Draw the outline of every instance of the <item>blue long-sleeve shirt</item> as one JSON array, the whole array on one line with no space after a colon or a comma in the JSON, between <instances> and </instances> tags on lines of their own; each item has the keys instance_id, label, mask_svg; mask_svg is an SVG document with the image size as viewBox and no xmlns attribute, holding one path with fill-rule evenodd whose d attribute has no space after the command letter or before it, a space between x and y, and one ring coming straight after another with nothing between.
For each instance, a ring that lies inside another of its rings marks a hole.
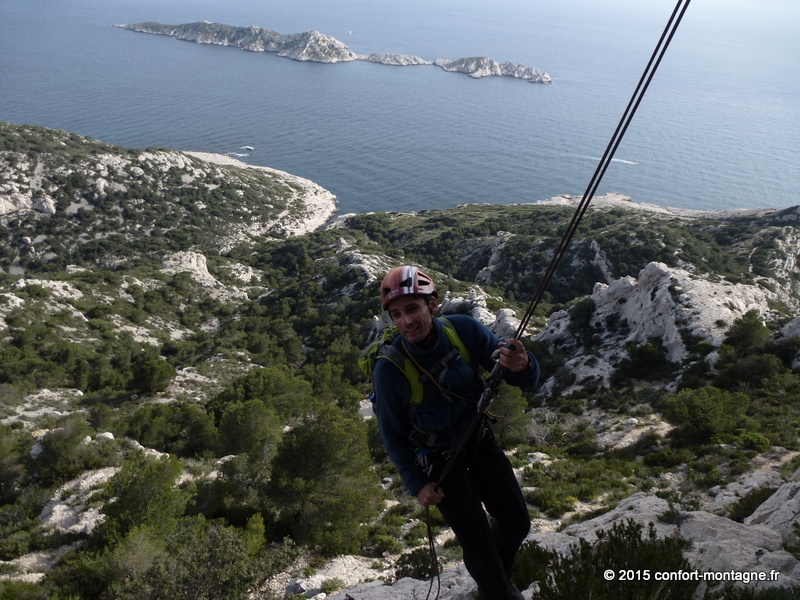
<instances>
[{"instance_id":1,"label":"blue long-sleeve shirt","mask_svg":"<svg viewBox=\"0 0 800 600\"><path fill-rule=\"evenodd\" d=\"M453 394L449 399L430 381L424 381L422 402L413 411L410 403L411 387L405 374L388 360L378 360L373 374L378 424L388 455L397 468L409 492L415 496L427 481L427 475L417 463L409 438L414 429L436 434L432 447L443 450L451 448L459 442L476 415L476 404L484 390L484 383L478 368L474 368L457 353L448 363L442 386ZM466 315L453 315L447 317L470 352L472 362L490 372L494 364L492 356L500 340L478 321ZM443 324L436 318L437 340L429 349L405 341L400 335L392 345L410 353L424 369L429 370L452 350L452 345L443 330ZM538 381L539 365L532 353L528 352L532 366L519 374L504 369L504 379L507 383L521 387L534 386Z\"/></svg>"}]
</instances>

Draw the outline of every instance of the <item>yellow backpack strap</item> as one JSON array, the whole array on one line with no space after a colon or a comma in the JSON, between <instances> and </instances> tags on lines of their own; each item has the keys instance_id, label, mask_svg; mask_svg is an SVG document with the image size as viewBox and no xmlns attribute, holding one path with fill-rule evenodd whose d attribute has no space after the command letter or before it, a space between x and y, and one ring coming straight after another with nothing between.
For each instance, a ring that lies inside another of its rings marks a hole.
<instances>
[{"instance_id":1,"label":"yellow backpack strap","mask_svg":"<svg viewBox=\"0 0 800 600\"><path fill-rule=\"evenodd\" d=\"M418 369L404 352L390 345L386 345L383 349L381 354L377 358L384 358L388 360L404 373L409 382L411 391L410 400L410 404L414 407L418 405L422 402L423 392L423 386L420 378Z\"/></svg>"},{"instance_id":2,"label":"yellow backpack strap","mask_svg":"<svg viewBox=\"0 0 800 600\"><path fill-rule=\"evenodd\" d=\"M409 382L411 393L409 401L413 411L422 401L423 395L423 384L419 369L415 365L406 353L390 344L386 344L376 359L383 358L387 359L404 373ZM446 335L451 344L467 363L471 363L471 353L461 339L452 323L442 316L441 321Z\"/></svg>"},{"instance_id":3,"label":"yellow backpack strap","mask_svg":"<svg viewBox=\"0 0 800 600\"><path fill-rule=\"evenodd\" d=\"M450 342L458 351L467 363L471 363L471 353L461 339L452 323L447 318L443 317L439 319L442 323L444 331Z\"/></svg>"}]
</instances>

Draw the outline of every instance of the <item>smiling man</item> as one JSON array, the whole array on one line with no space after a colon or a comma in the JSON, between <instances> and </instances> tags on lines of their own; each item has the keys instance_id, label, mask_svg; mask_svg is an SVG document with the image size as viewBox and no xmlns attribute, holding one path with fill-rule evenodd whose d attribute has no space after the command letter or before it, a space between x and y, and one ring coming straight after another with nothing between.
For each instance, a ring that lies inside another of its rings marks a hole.
<instances>
[{"instance_id":1,"label":"smiling man","mask_svg":"<svg viewBox=\"0 0 800 600\"><path fill-rule=\"evenodd\" d=\"M465 315L437 317L438 293L431 277L416 266L402 266L391 270L383 279L380 290L381 302L400 334L392 343L394 354L410 361L408 368L400 368L395 360L377 360L373 374L378 424L389 455L402 477L406 487L422 506L437 506L462 546L465 565L477 584L485 600L517 600L522 597L509 580L515 556L531 527L528 510L510 463L485 422L474 429L468 441L458 453L454 451L472 424L485 385L480 369L491 371L495 358L504 369L504 381L522 387L534 386L538 380L539 366L534 356L526 351L519 340L501 341L477 320ZM453 463L442 480L438 477L454 453Z\"/></svg>"}]
</instances>

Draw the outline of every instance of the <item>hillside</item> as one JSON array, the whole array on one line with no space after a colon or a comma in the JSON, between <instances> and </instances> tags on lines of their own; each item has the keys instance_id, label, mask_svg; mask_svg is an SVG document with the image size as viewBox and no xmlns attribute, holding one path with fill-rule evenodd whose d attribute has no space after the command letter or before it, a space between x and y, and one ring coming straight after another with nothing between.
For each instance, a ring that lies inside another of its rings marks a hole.
<instances>
[{"instance_id":1,"label":"hillside","mask_svg":"<svg viewBox=\"0 0 800 600\"><path fill-rule=\"evenodd\" d=\"M193 249L215 255L252 240L283 238L320 226L335 210L335 197L312 182L275 170L255 167L211 155L152 149L142 151L119 148L80 136L37 127L0 124L0 222L3 226L1 269L21 272L44 267L63 269L66 264L127 265L170 252Z\"/></svg>"},{"instance_id":2,"label":"hillside","mask_svg":"<svg viewBox=\"0 0 800 600\"><path fill-rule=\"evenodd\" d=\"M343 597L371 600L425 594L422 511L404 493L378 438L356 356L380 325L377 282L389 266L407 262L426 265L447 293L444 311L472 313L502 334L515 324L571 217L573 198L516 206L462 205L448 210L335 216L335 198L310 181L221 157L168 150L132 150L45 128L1 124L0 137L0 597L155 598L155 589L179 598L189 588L204 598L223 588L228 598ZM700 570L781 573L757 585L788 590L800 580L796 495L800 427L799 210L711 213L664 210L608 195L591 208L525 339L543 363L543 382L536 394L504 389L494 407L503 416L495 431L514 459L535 523L524 563L556 564L580 538L596 543L597 533L633 517L643 528L655 522L654 540L686 540L686 548L658 548ZM442 598L468 598L472 592L447 531L434 522L447 588ZM523 569L517 576L528 597L562 598L539 576Z\"/></svg>"}]
</instances>

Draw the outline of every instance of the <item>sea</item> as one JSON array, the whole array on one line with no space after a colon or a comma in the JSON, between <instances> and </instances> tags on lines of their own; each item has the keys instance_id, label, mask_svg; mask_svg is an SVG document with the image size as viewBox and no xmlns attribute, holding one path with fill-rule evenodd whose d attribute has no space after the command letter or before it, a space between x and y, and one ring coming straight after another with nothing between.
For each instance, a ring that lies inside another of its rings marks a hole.
<instances>
[{"instance_id":1,"label":"sea","mask_svg":"<svg viewBox=\"0 0 800 600\"><path fill-rule=\"evenodd\" d=\"M280 169L315 181L337 195L340 213L443 209L466 203L533 203L563 194L582 195L675 5L671 0L4 0L0 4L0 120L57 128L133 148L156 147L230 154L248 163ZM799 205L800 175L800 2L796 0L694 0L596 193L622 193L636 202L700 210L778 208ZM475 79L431 66L395 67L364 62L320 64L130 32L111 25L152 21L177 25L201 20L268 28L285 34L317 30L343 41L354 53L405 53L430 60L480 56L531 66L552 75L549 86L496 77Z\"/></svg>"}]
</instances>

